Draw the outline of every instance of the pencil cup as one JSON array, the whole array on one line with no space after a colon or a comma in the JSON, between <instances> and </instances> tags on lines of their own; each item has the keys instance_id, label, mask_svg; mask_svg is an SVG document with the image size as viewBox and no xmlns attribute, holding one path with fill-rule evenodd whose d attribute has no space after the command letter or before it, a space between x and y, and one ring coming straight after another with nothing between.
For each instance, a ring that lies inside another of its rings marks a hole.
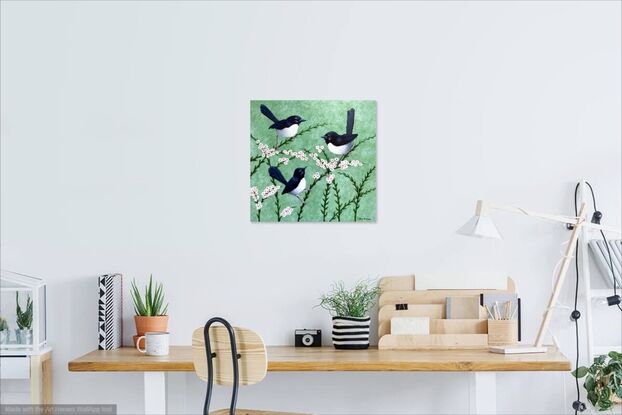
<instances>
[{"instance_id":1,"label":"pencil cup","mask_svg":"<svg viewBox=\"0 0 622 415\"><path fill-rule=\"evenodd\" d=\"M518 343L518 320L488 320L488 345L509 345Z\"/></svg>"}]
</instances>

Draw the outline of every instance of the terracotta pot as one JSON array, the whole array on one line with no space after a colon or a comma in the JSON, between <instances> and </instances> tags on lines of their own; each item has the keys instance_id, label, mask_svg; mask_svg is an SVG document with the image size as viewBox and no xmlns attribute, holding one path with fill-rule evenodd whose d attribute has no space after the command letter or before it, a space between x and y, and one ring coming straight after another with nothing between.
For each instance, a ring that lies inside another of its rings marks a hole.
<instances>
[{"instance_id":1,"label":"terracotta pot","mask_svg":"<svg viewBox=\"0 0 622 415\"><path fill-rule=\"evenodd\" d=\"M133 336L133 343L136 347L136 341L140 336L144 336L146 332L164 332L168 331L168 321L169 317L166 315L162 316L134 316L136 328L137 335ZM144 347L144 344L141 344L141 347Z\"/></svg>"}]
</instances>

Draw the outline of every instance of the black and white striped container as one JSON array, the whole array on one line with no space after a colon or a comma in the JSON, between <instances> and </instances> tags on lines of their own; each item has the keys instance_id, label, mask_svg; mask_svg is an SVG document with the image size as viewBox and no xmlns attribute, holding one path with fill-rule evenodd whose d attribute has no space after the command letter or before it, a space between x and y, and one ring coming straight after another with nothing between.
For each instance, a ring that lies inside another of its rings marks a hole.
<instances>
[{"instance_id":1,"label":"black and white striped container","mask_svg":"<svg viewBox=\"0 0 622 415\"><path fill-rule=\"evenodd\" d=\"M369 346L370 322L370 317L359 317L333 316L333 322L332 339L334 347L337 349L367 349Z\"/></svg>"}]
</instances>

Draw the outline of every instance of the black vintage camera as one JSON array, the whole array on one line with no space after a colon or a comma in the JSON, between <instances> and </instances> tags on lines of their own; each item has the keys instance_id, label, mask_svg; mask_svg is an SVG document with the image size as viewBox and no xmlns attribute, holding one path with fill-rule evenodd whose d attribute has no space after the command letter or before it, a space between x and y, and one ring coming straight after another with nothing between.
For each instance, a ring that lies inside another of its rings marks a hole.
<instances>
[{"instance_id":1,"label":"black vintage camera","mask_svg":"<svg viewBox=\"0 0 622 415\"><path fill-rule=\"evenodd\" d=\"M321 330L317 329L296 329L295 332L295 347L321 347L322 343Z\"/></svg>"}]
</instances>

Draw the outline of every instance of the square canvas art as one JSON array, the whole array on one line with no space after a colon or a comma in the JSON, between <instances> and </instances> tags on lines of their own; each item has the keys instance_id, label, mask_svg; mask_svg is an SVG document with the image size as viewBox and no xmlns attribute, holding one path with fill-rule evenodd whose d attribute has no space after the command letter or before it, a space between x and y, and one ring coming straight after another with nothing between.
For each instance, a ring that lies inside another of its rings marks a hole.
<instances>
[{"instance_id":1,"label":"square canvas art","mask_svg":"<svg viewBox=\"0 0 622 415\"><path fill-rule=\"evenodd\" d=\"M252 222L376 222L376 101L256 100L250 103L251 126L250 139L250 217Z\"/></svg>"}]
</instances>

